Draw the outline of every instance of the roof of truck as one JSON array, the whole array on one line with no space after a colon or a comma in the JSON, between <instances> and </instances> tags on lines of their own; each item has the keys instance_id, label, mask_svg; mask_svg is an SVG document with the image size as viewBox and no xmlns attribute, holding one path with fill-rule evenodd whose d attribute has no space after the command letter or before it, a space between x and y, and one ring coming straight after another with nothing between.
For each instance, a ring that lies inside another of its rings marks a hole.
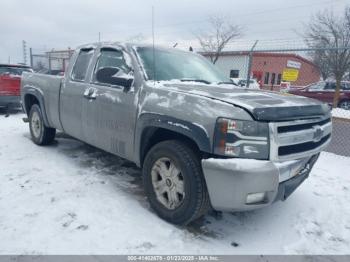
<instances>
[{"instance_id":1,"label":"roof of truck","mask_svg":"<svg viewBox=\"0 0 350 262\"><path fill-rule=\"evenodd\" d=\"M89 43L78 46L77 49L88 48L94 48L100 46L120 46L128 48L131 47L135 46L136 47L153 47L153 45L148 43L136 43L126 42L108 41L104 41L106 42L101 42ZM158 48L165 49L173 49L170 47L158 45L155 45L155 48L160 49ZM185 51L187 50L175 49L178 50Z\"/></svg>"}]
</instances>

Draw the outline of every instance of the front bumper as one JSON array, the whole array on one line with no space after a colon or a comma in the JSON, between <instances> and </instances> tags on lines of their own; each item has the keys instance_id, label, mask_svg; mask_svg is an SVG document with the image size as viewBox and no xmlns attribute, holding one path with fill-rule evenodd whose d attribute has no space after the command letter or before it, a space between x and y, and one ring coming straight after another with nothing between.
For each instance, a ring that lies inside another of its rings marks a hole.
<instances>
[{"instance_id":1,"label":"front bumper","mask_svg":"<svg viewBox=\"0 0 350 262\"><path fill-rule=\"evenodd\" d=\"M8 107L9 105L14 106L18 106L22 105L20 103L20 96L0 96L0 107Z\"/></svg>"},{"instance_id":2,"label":"front bumper","mask_svg":"<svg viewBox=\"0 0 350 262\"><path fill-rule=\"evenodd\" d=\"M206 159L202 160L202 166L212 206L215 210L224 211L239 211L250 210L267 206L278 200L285 200L308 176L314 164L318 158L319 154L316 154L311 157L295 160L276 163L271 161L244 159ZM259 194L262 193L264 196L260 202L252 203L248 203L248 195Z\"/></svg>"}]
</instances>

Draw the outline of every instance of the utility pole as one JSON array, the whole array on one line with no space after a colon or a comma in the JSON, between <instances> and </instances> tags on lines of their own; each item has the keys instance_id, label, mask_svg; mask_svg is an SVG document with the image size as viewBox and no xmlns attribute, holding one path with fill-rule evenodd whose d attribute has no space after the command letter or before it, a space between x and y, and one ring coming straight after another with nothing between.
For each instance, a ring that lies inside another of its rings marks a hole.
<instances>
[{"instance_id":1,"label":"utility pole","mask_svg":"<svg viewBox=\"0 0 350 262\"><path fill-rule=\"evenodd\" d=\"M32 48L29 48L30 60L30 65L33 69L33 55Z\"/></svg>"},{"instance_id":2,"label":"utility pole","mask_svg":"<svg viewBox=\"0 0 350 262\"><path fill-rule=\"evenodd\" d=\"M97 41L101 42L101 33L99 31L98 35L98 39L100 39Z\"/></svg>"},{"instance_id":3,"label":"utility pole","mask_svg":"<svg viewBox=\"0 0 350 262\"><path fill-rule=\"evenodd\" d=\"M249 53L248 70L247 74L246 87L249 88L250 82L251 69L252 67L253 52L258 42L258 40L256 40Z\"/></svg>"},{"instance_id":4,"label":"utility pole","mask_svg":"<svg viewBox=\"0 0 350 262\"><path fill-rule=\"evenodd\" d=\"M22 41L23 53L23 62L26 66L27 64L27 52L26 41L24 40Z\"/></svg>"}]
</instances>

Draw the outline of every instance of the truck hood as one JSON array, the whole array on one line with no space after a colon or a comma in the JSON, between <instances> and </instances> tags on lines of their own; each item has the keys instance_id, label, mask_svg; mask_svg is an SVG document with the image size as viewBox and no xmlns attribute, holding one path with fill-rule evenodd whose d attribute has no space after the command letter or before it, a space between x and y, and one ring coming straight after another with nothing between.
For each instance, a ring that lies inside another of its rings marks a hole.
<instances>
[{"instance_id":1,"label":"truck hood","mask_svg":"<svg viewBox=\"0 0 350 262\"><path fill-rule=\"evenodd\" d=\"M228 103L242 108L249 112L256 120L265 121L277 121L307 118L330 114L330 109L328 105L313 99L292 95L262 90L239 88L232 85L209 85L199 84L192 82L184 83L163 82L165 83L159 83L162 88L175 91L204 97Z\"/></svg>"}]
</instances>

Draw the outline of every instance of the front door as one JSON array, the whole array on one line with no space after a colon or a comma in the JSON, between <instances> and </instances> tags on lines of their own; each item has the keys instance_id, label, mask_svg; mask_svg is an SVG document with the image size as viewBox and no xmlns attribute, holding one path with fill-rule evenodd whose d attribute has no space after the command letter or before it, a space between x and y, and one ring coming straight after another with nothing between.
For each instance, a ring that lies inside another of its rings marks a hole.
<instances>
[{"instance_id":1,"label":"front door","mask_svg":"<svg viewBox=\"0 0 350 262\"><path fill-rule=\"evenodd\" d=\"M99 82L96 78L96 72L100 69L106 67L117 67L126 74L132 74L131 66L126 63L125 54L122 50L108 47L101 49L94 68L90 86L90 99L85 99L83 106L84 113L83 122L83 129L85 138L88 143L112 153L116 154L127 159L133 159L133 153L134 129L136 113L136 107L134 102L135 98L134 89L126 90L121 86L114 86L107 83Z\"/></svg>"}]
</instances>

